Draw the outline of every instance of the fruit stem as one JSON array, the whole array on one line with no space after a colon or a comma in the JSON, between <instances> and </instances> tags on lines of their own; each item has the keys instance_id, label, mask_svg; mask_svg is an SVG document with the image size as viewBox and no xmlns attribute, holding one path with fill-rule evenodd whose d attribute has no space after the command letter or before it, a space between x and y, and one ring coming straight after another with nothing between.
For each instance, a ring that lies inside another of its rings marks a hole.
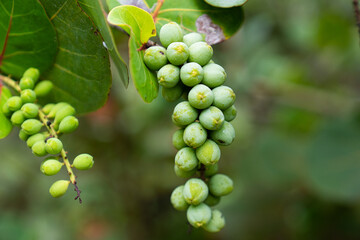
<instances>
[{"instance_id":1,"label":"fruit stem","mask_svg":"<svg viewBox=\"0 0 360 240\"><path fill-rule=\"evenodd\" d=\"M153 15L153 19L156 24L157 18L157 17L162 6L165 0L158 0L157 3L157 5L152 15Z\"/></svg>"},{"instance_id":2,"label":"fruit stem","mask_svg":"<svg viewBox=\"0 0 360 240\"><path fill-rule=\"evenodd\" d=\"M9 86L16 90L18 92L22 91L21 90L19 86L15 81L10 78L6 76L0 75L0 81L5 83Z\"/></svg>"}]
</instances>

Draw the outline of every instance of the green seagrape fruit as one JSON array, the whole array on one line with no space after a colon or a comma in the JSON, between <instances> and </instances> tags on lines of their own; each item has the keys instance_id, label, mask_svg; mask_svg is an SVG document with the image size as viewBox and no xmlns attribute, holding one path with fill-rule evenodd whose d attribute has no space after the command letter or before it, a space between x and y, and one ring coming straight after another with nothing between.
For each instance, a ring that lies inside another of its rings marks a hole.
<instances>
[{"instance_id":1,"label":"green seagrape fruit","mask_svg":"<svg viewBox=\"0 0 360 240\"><path fill-rule=\"evenodd\" d=\"M182 170L186 171L190 171L196 168L198 164L198 161L196 157L195 150L188 147L184 147L178 151L175 157L175 164Z\"/></svg>"},{"instance_id":2,"label":"green seagrape fruit","mask_svg":"<svg viewBox=\"0 0 360 240\"><path fill-rule=\"evenodd\" d=\"M206 141L207 137L207 132L205 128L199 123L198 122L194 122L186 127L184 131L184 134L183 138L185 143L190 147L195 148L199 147Z\"/></svg>"},{"instance_id":3,"label":"green seagrape fruit","mask_svg":"<svg viewBox=\"0 0 360 240\"><path fill-rule=\"evenodd\" d=\"M223 146L227 146L231 144L234 141L235 137L235 130L231 123L224 121L224 123L220 129L219 130L211 131L210 134L211 139L213 140L218 144Z\"/></svg>"},{"instance_id":4,"label":"green seagrape fruit","mask_svg":"<svg viewBox=\"0 0 360 240\"><path fill-rule=\"evenodd\" d=\"M78 128L79 124L79 122L77 118L73 116L66 116L60 123L59 128L59 132L64 133L70 133L74 131Z\"/></svg>"},{"instance_id":5,"label":"green seagrape fruit","mask_svg":"<svg viewBox=\"0 0 360 240\"><path fill-rule=\"evenodd\" d=\"M79 170L86 170L91 169L94 163L93 158L91 155L87 154L80 154L74 159L73 164L74 167Z\"/></svg>"},{"instance_id":6,"label":"green seagrape fruit","mask_svg":"<svg viewBox=\"0 0 360 240\"><path fill-rule=\"evenodd\" d=\"M152 46L145 50L144 57L144 61L147 67L152 70L155 71L159 70L162 67L167 63L166 50L166 49L160 46Z\"/></svg>"},{"instance_id":7,"label":"green seagrape fruit","mask_svg":"<svg viewBox=\"0 0 360 240\"><path fill-rule=\"evenodd\" d=\"M33 89L35 84L33 79L28 77L23 77L20 79L19 86L21 90L29 89Z\"/></svg>"},{"instance_id":8,"label":"green seagrape fruit","mask_svg":"<svg viewBox=\"0 0 360 240\"><path fill-rule=\"evenodd\" d=\"M42 109L42 110L44 113L44 114L48 115L52 109L55 105L56 104L50 103L48 104L46 104Z\"/></svg>"},{"instance_id":9,"label":"green seagrape fruit","mask_svg":"<svg viewBox=\"0 0 360 240\"><path fill-rule=\"evenodd\" d=\"M234 104L236 97L235 93L234 92L230 87L224 86L221 86L217 87L212 90L214 94L214 100L213 105L217 107L222 110L225 110L232 106Z\"/></svg>"},{"instance_id":10,"label":"green seagrape fruit","mask_svg":"<svg viewBox=\"0 0 360 240\"><path fill-rule=\"evenodd\" d=\"M233 182L229 177L224 174L214 174L210 179L208 184L209 188L209 191L215 196L219 197L224 196L230 194L233 190Z\"/></svg>"},{"instance_id":11,"label":"green seagrape fruit","mask_svg":"<svg viewBox=\"0 0 360 240\"><path fill-rule=\"evenodd\" d=\"M41 157L47 155L47 152L45 148L45 141L41 140L43 141L39 141L35 143L32 147L32 151L35 156Z\"/></svg>"},{"instance_id":12,"label":"green seagrape fruit","mask_svg":"<svg viewBox=\"0 0 360 240\"><path fill-rule=\"evenodd\" d=\"M223 111L224 116L226 121L230 122L231 121L235 119L237 114L237 111L235 106L233 104L232 106Z\"/></svg>"},{"instance_id":13,"label":"green seagrape fruit","mask_svg":"<svg viewBox=\"0 0 360 240\"><path fill-rule=\"evenodd\" d=\"M38 81L40 74L39 70L35 68L29 68L23 73L23 77L31 78L35 84Z\"/></svg>"},{"instance_id":14,"label":"green seagrape fruit","mask_svg":"<svg viewBox=\"0 0 360 240\"><path fill-rule=\"evenodd\" d=\"M62 108L66 106L70 106L71 105L65 102L60 102L56 104L55 103L55 107L54 105L51 110L47 116L49 118L54 118L57 112Z\"/></svg>"},{"instance_id":15,"label":"green seagrape fruit","mask_svg":"<svg viewBox=\"0 0 360 240\"><path fill-rule=\"evenodd\" d=\"M197 42L202 42L204 41L204 37L199 33L193 32L188 34L187 34L183 36L183 42L189 47L193 44Z\"/></svg>"},{"instance_id":16,"label":"green seagrape fruit","mask_svg":"<svg viewBox=\"0 0 360 240\"><path fill-rule=\"evenodd\" d=\"M201 227L205 225L210 221L212 212L211 211L210 207L203 203L200 204L196 206L190 206L187 211L187 218L189 222L193 227L197 228Z\"/></svg>"},{"instance_id":17,"label":"green seagrape fruit","mask_svg":"<svg viewBox=\"0 0 360 240\"><path fill-rule=\"evenodd\" d=\"M173 102L179 99L182 95L184 91L184 85L179 81L176 86L169 88L163 87L162 90L162 95L165 100L169 102Z\"/></svg>"},{"instance_id":18,"label":"green seagrape fruit","mask_svg":"<svg viewBox=\"0 0 360 240\"><path fill-rule=\"evenodd\" d=\"M209 139L205 141L206 142L196 149L196 156L197 158L202 164L207 165L213 165L217 163L220 159L221 155L221 152L219 146L213 141Z\"/></svg>"},{"instance_id":19,"label":"green seagrape fruit","mask_svg":"<svg viewBox=\"0 0 360 240\"><path fill-rule=\"evenodd\" d=\"M20 109L23 103L22 102L21 98L18 96L14 96L10 97L6 102L6 106L7 105L9 110L13 112L14 112Z\"/></svg>"},{"instance_id":20,"label":"green seagrape fruit","mask_svg":"<svg viewBox=\"0 0 360 240\"><path fill-rule=\"evenodd\" d=\"M182 185L177 187L173 190L173 191L170 198L171 203L176 210L181 211L185 211L189 206L189 205L185 200L183 194L184 185Z\"/></svg>"},{"instance_id":21,"label":"green seagrape fruit","mask_svg":"<svg viewBox=\"0 0 360 240\"><path fill-rule=\"evenodd\" d=\"M203 225L203 229L204 229L209 232L219 232L225 225L225 220L220 211L215 209L215 210L212 211L211 218L209 222L205 225Z\"/></svg>"},{"instance_id":22,"label":"green seagrape fruit","mask_svg":"<svg viewBox=\"0 0 360 240\"><path fill-rule=\"evenodd\" d=\"M53 84L52 82L48 80L44 80L44 81L39 82L35 87L34 91L38 97L44 97L48 95L51 91L53 88Z\"/></svg>"},{"instance_id":23,"label":"green seagrape fruit","mask_svg":"<svg viewBox=\"0 0 360 240\"><path fill-rule=\"evenodd\" d=\"M218 164L215 164L211 165L206 165L205 167L205 171L204 173L205 177L209 177L217 173L218 171Z\"/></svg>"},{"instance_id":24,"label":"green seagrape fruit","mask_svg":"<svg viewBox=\"0 0 360 240\"><path fill-rule=\"evenodd\" d=\"M167 48L171 43L176 42L181 42L183 38L183 35L181 27L175 22L170 22L161 27L159 35L160 41L165 48Z\"/></svg>"},{"instance_id":25,"label":"green seagrape fruit","mask_svg":"<svg viewBox=\"0 0 360 240\"><path fill-rule=\"evenodd\" d=\"M49 194L50 193L52 197L57 198L63 196L66 192L70 183L70 181L66 180L59 180L52 184L52 185L49 190Z\"/></svg>"},{"instance_id":26,"label":"green seagrape fruit","mask_svg":"<svg viewBox=\"0 0 360 240\"><path fill-rule=\"evenodd\" d=\"M189 49L186 44L185 44L182 42L173 42L167 47L166 54L168 60L171 64L176 65L183 65L187 60L189 56Z\"/></svg>"},{"instance_id":27,"label":"green seagrape fruit","mask_svg":"<svg viewBox=\"0 0 360 240\"><path fill-rule=\"evenodd\" d=\"M19 131L19 138L24 141L28 141L27 140L29 137L28 133L27 135L22 129Z\"/></svg>"},{"instance_id":28,"label":"green seagrape fruit","mask_svg":"<svg viewBox=\"0 0 360 240\"><path fill-rule=\"evenodd\" d=\"M186 182L184 186L183 193L185 200L187 203L193 205L197 205L201 203L207 198L209 191L208 187L204 181L198 178L191 178Z\"/></svg>"},{"instance_id":29,"label":"green seagrape fruit","mask_svg":"<svg viewBox=\"0 0 360 240\"><path fill-rule=\"evenodd\" d=\"M2 108L2 112L5 116L10 117L12 113L11 109L10 111L8 104L7 106L7 101L5 104L3 104Z\"/></svg>"},{"instance_id":30,"label":"green seagrape fruit","mask_svg":"<svg viewBox=\"0 0 360 240\"><path fill-rule=\"evenodd\" d=\"M224 69L224 68L217 64L213 63L209 63L203 67L204 73L204 77L202 83L206 85L211 88L214 88L220 86L225 82L227 74L226 73Z\"/></svg>"},{"instance_id":31,"label":"green seagrape fruit","mask_svg":"<svg viewBox=\"0 0 360 240\"><path fill-rule=\"evenodd\" d=\"M199 116L199 120L202 125L205 128L209 130L217 130L221 128L224 123L225 119L222 111L216 107L212 106L210 106L210 107L202 111Z\"/></svg>"},{"instance_id":32,"label":"green seagrape fruit","mask_svg":"<svg viewBox=\"0 0 360 240\"><path fill-rule=\"evenodd\" d=\"M176 176L183 178L189 178L195 174L197 170L197 168L195 168L189 171L185 171L181 169L175 164L174 165L174 171Z\"/></svg>"},{"instance_id":33,"label":"green seagrape fruit","mask_svg":"<svg viewBox=\"0 0 360 240\"><path fill-rule=\"evenodd\" d=\"M179 150L187 146L183 139L183 137L184 129L179 129L173 134L172 138L172 142L174 147L178 150Z\"/></svg>"},{"instance_id":34,"label":"green seagrape fruit","mask_svg":"<svg viewBox=\"0 0 360 240\"><path fill-rule=\"evenodd\" d=\"M22 123L21 127L26 134L31 135L35 134L39 132L43 125L39 120L35 119L27 119Z\"/></svg>"},{"instance_id":35,"label":"green seagrape fruit","mask_svg":"<svg viewBox=\"0 0 360 240\"><path fill-rule=\"evenodd\" d=\"M164 65L166 66L161 67L157 74L158 83L162 86L166 88L170 88L175 87L178 83L180 79L180 69L176 66L170 64Z\"/></svg>"},{"instance_id":36,"label":"green seagrape fruit","mask_svg":"<svg viewBox=\"0 0 360 240\"><path fill-rule=\"evenodd\" d=\"M56 175L61 169L63 165L64 164L55 159L47 159L43 161L40 167L41 172L46 175L49 176Z\"/></svg>"},{"instance_id":37,"label":"green seagrape fruit","mask_svg":"<svg viewBox=\"0 0 360 240\"><path fill-rule=\"evenodd\" d=\"M20 126L25 120L25 117L22 111L20 110L15 111L12 115L10 121L11 119L12 124L16 126Z\"/></svg>"},{"instance_id":38,"label":"green seagrape fruit","mask_svg":"<svg viewBox=\"0 0 360 240\"><path fill-rule=\"evenodd\" d=\"M202 67L198 64L194 62L190 62L192 63L187 63L182 66L180 70L180 78L184 85L191 87L192 87L198 84L202 81L204 73Z\"/></svg>"},{"instance_id":39,"label":"green seagrape fruit","mask_svg":"<svg viewBox=\"0 0 360 240\"><path fill-rule=\"evenodd\" d=\"M63 148L63 144L62 143L59 139L55 138L48 138L45 145L46 152L50 154L59 154Z\"/></svg>"},{"instance_id":40,"label":"green seagrape fruit","mask_svg":"<svg viewBox=\"0 0 360 240\"><path fill-rule=\"evenodd\" d=\"M34 103L36 100L36 94L33 90L29 89L24 89L26 90L21 91L20 96L23 104L24 103Z\"/></svg>"},{"instance_id":41,"label":"green seagrape fruit","mask_svg":"<svg viewBox=\"0 0 360 240\"><path fill-rule=\"evenodd\" d=\"M172 119L173 123L179 126L185 126L193 122L197 119L198 115L198 111L194 108L192 107L188 101L184 101L179 103L175 106L172 116Z\"/></svg>"},{"instance_id":42,"label":"green seagrape fruit","mask_svg":"<svg viewBox=\"0 0 360 240\"><path fill-rule=\"evenodd\" d=\"M54 125L59 125L60 123L65 117L74 115L76 113L75 109L71 106L70 105L66 105L61 108L56 112L54 121Z\"/></svg>"},{"instance_id":43,"label":"green seagrape fruit","mask_svg":"<svg viewBox=\"0 0 360 240\"><path fill-rule=\"evenodd\" d=\"M219 204L221 198L220 197L216 197L211 194L208 194L208 196L204 202L206 204L209 206L214 206L218 204Z\"/></svg>"},{"instance_id":44,"label":"green seagrape fruit","mask_svg":"<svg viewBox=\"0 0 360 240\"><path fill-rule=\"evenodd\" d=\"M198 84L191 89L188 95L188 100L192 107L199 109L203 109L207 108L212 104L214 99L214 95L211 89L205 85L203 84Z\"/></svg>"},{"instance_id":45,"label":"green seagrape fruit","mask_svg":"<svg viewBox=\"0 0 360 240\"><path fill-rule=\"evenodd\" d=\"M212 47L205 42L196 42L189 47L189 53L190 51L189 60L191 62L195 62L201 65L202 66L208 63L211 59L213 55L213 51Z\"/></svg>"},{"instance_id":46,"label":"green seagrape fruit","mask_svg":"<svg viewBox=\"0 0 360 240\"><path fill-rule=\"evenodd\" d=\"M38 116L39 108L36 104L32 103L28 103L24 104L21 108L21 112L22 111L24 116L27 118L36 118Z\"/></svg>"},{"instance_id":47,"label":"green seagrape fruit","mask_svg":"<svg viewBox=\"0 0 360 240\"><path fill-rule=\"evenodd\" d=\"M46 138L46 134L42 133L39 133L35 134L31 136L27 139L27 143L28 147L32 148L32 147L36 142L40 141L44 141ZM27 134L23 129L22 131L26 134Z\"/></svg>"}]
</instances>

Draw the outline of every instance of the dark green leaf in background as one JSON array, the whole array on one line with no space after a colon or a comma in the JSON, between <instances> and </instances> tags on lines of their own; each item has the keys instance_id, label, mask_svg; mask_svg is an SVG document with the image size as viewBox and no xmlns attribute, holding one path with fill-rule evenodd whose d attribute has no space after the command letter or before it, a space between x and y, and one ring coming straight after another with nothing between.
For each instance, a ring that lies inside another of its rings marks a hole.
<instances>
[{"instance_id":1,"label":"dark green leaf in background","mask_svg":"<svg viewBox=\"0 0 360 240\"><path fill-rule=\"evenodd\" d=\"M8 88L1 86L0 89L1 93L0 91L0 139L4 138L11 132L12 128L12 124L8 118L2 113L2 106L6 103L7 99L11 97L12 95Z\"/></svg>"}]
</instances>

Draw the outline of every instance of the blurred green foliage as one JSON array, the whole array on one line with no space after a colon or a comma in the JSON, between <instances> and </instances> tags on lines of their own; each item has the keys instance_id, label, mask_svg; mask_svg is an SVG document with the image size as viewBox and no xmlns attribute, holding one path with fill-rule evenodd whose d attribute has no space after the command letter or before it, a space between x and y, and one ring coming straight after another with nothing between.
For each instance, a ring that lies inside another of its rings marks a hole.
<instances>
[{"instance_id":1,"label":"blurred green foliage","mask_svg":"<svg viewBox=\"0 0 360 240\"><path fill-rule=\"evenodd\" d=\"M96 113L80 118L80 130L64 138L64 144L72 158L81 153L88 152L94 155L95 163L93 170L78 173L78 183L82 191L83 205L71 199L75 196L70 188L63 198L53 200L47 192L50 186L59 176L45 177L39 171L40 162L17 137L16 129L8 139L0 142L1 159L0 164L0 239L12 240L45 239L57 240L70 239L110 240L115 239L243 239L250 240L264 239L351 240L360 239L360 151L359 85L360 67L359 37L355 25L351 1L278 0L274 1L250 1L244 6L246 17L242 30L231 39L214 47L214 61L224 66L228 74L227 84L236 90L237 96L238 117L233 121L238 136L232 146L222 148L220 170L233 178L235 183L235 192L222 200L219 207L226 217L227 225L219 234L210 234L200 230L189 230L185 215L172 209L169 202L171 191L185 180L177 178L173 172L173 161L176 151L171 145L171 136L176 129L172 124L170 116L175 103L169 104L159 97L151 104L144 103L133 87L125 91L120 80L115 79L109 103ZM119 46L125 56L127 39L119 34Z\"/></svg>"}]
</instances>

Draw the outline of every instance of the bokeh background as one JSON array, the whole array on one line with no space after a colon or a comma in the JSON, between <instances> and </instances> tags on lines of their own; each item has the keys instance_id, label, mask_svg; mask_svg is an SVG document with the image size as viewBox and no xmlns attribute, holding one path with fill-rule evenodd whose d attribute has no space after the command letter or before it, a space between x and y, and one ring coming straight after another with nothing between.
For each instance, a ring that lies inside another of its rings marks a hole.
<instances>
[{"instance_id":1,"label":"bokeh background","mask_svg":"<svg viewBox=\"0 0 360 240\"><path fill-rule=\"evenodd\" d=\"M222 157L219 163L220 171L230 176L235 182L235 191L222 199L218 207L226 217L227 225L220 233L210 234L198 229L190 229L187 223L185 213L174 211L169 202L170 194L175 187L186 182L173 174L173 160L176 152L171 143L172 133L176 130L171 121L171 112L176 103L166 103L160 95L152 104L145 104L131 85L127 91L115 76L111 95L108 104L100 110L90 115L80 117L80 128L74 133L62 138L71 158L86 151L95 157L95 167L89 171L78 172L78 183L82 191L83 205L73 200L75 193L70 188L64 198L52 199L48 192L50 185L57 179L67 179L65 171L53 177L46 177L39 172L40 162L17 136L19 129L14 129L10 137L0 142L0 240L40 240L87 239L92 240L135 239L233 239L256 240L268 239L345 240L360 239L360 110L359 106L360 86L360 40L357 33L351 1L303 0L265 0L260 1L249 1L245 6L246 19L242 29L231 39L214 47L214 61L224 66L228 74L227 85L233 88L237 95L238 117L232 122L236 129L237 138L231 146L222 148ZM119 46L125 57L127 38L118 32Z\"/></svg>"}]
</instances>

